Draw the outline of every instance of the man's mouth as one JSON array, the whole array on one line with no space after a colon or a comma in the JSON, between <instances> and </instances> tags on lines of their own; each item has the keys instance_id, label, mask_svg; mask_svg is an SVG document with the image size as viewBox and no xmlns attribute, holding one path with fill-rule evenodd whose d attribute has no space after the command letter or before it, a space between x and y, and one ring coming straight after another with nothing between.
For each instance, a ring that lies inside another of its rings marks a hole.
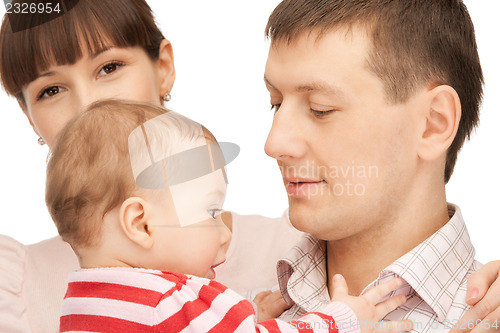
<instances>
[{"instance_id":1,"label":"man's mouth","mask_svg":"<svg viewBox=\"0 0 500 333\"><path fill-rule=\"evenodd\" d=\"M285 178L285 183L286 189L289 195L295 197L300 197L313 194L319 194L319 187L326 183L324 180L320 179L306 178L290 177Z\"/></svg>"}]
</instances>

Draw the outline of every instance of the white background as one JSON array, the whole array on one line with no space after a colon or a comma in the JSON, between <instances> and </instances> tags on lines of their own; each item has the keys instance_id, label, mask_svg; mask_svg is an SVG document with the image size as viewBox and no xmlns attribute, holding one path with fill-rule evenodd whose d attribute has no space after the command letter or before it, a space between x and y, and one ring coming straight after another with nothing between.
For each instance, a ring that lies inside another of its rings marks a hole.
<instances>
[{"instance_id":1,"label":"white background","mask_svg":"<svg viewBox=\"0 0 500 333\"><path fill-rule=\"evenodd\" d=\"M269 15L279 0L240 1L234 0L203 1L149 0L164 35L173 43L177 78L169 107L202 123L214 133L219 141L231 141L241 146L240 156L229 166L229 186L225 209L242 214L258 214L278 217L287 206L286 194L275 161L265 155L263 146L272 121L268 95L262 80L268 47L264 35L264 29ZM484 262L500 258L500 215L495 208L498 204L500 185L498 146L500 142L500 73L498 43L500 1L465 0L475 24L478 44L486 82L480 127L460 155L456 169L448 188L448 201L459 204L461 208L477 251L477 259ZM2 151L0 170L0 234L6 234L26 244L40 241L58 234L44 206L45 161L48 149L37 144L37 138L15 100L0 90L0 144ZM0 14L6 12L2 6Z\"/></svg>"}]
</instances>

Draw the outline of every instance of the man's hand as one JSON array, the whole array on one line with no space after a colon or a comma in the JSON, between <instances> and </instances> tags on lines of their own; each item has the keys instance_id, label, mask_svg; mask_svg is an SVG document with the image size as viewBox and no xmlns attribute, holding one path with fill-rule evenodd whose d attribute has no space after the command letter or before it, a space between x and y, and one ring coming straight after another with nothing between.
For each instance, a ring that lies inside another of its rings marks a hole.
<instances>
[{"instance_id":1,"label":"man's hand","mask_svg":"<svg viewBox=\"0 0 500 333\"><path fill-rule=\"evenodd\" d=\"M348 295L348 287L342 275L336 274L333 278L333 293L332 300L342 302L349 306L354 311L360 324L360 329L361 333L369 333L373 332L382 333L394 333L404 331L410 331L412 328L412 321L408 320L398 321L388 321L380 322L387 314L406 302L406 297L403 295L394 296L383 302L378 302L384 297L392 291L398 288L402 283L400 279L394 279L379 285L365 293L364 295L356 297Z\"/></svg>"},{"instance_id":2,"label":"man's hand","mask_svg":"<svg viewBox=\"0 0 500 333\"><path fill-rule=\"evenodd\" d=\"M284 300L279 289L273 292L269 291L265 291L258 293L255 297L253 301L257 306L258 310L257 317L257 321L260 322L271 319L277 318L281 313L292 306L287 304Z\"/></svg>"},{"instance_id":3,"label":"man's hand","mask_svg":"<svg viewBox=\"0 0 500 333\"><path fill-rule=\"evenodd\" d=\"M450 333L467 333L500 332L500 261L494 261L485 265L479 270L470 276L467 282L467 303L473 307L458 321L457 327L450 331Z\"/></svg>"}]
</instances>

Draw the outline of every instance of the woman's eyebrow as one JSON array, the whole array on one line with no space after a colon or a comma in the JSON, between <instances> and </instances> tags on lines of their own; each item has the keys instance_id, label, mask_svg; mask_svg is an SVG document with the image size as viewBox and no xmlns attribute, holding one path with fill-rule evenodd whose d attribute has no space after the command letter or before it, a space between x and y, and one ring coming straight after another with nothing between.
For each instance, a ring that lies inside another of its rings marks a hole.
<instances>
[{"instance_id":1,"label":"woman's eyebrow","mask_svg":"<svg viewBox=\"0 0 500 333\"><path fill-rule=\"evenodd\" d=\"M33 81L34 82L41 78L46 77L54 76L58 73L55 71L48 71L50 72L45 72L37 75L31 82L30 85Z\"/></svg>"},{"instance_id":2,"label":"woman's eyebrow","mask_svg":"<svg viewBox=\"0 0 500 333\"><path fill-rule=\"evenodd\" d=\"M46 72L38 75L35 80L42 77L55 76L56 74L56 72L52 71L48 72Z\"/></svg>"},{"instance_id":3,"label":"woman's eyebrow","mask_svg":"<svg viewBox=\"0 0 500 333\"><path fill-rule=\"evenodd\" d=\"M89 56L92 60L96 58L103 53L108 51L114 47L105 46L105 47L100 48L90 54ZM58 73L55 71L48 71L50 72L45 72L38 75L36 77L33 81L34 81L40 78L45 77L55 76Z\"/></svg>"},{"instance_id":4,"label":"woman's eyebrow","mask_svg":"<svg viewBox=\"0 0 500 333\"><path fill-rule=\"evenodd\" d=\"M107 51L108 51L114 47L106 46L105 46L103 47L98 49L93 52L89 55L90 59L92 59L92 60L96 58L103 53Z\"/></svg>"}]
</instances>

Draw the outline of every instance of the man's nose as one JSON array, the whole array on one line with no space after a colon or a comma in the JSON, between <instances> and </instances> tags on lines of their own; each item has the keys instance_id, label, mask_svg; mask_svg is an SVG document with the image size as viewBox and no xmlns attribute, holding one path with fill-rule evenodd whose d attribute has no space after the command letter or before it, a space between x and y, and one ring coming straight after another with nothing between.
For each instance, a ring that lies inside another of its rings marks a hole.
<instances>
[{"instance_id":1,"label":"man's nose","mask_svg":"<svg viewBox=\"0 0 500 333\"><path fill-rule=\"evenodd\" d=\"M264 147L266 154L274 158L279 161L294 158L300 158L306 153L306 142L304 136L305 133L303 121L299 112L295 111L294 106L282 104L275 114L273 119L273 123Z\"/></svg>"}]
</instances>

